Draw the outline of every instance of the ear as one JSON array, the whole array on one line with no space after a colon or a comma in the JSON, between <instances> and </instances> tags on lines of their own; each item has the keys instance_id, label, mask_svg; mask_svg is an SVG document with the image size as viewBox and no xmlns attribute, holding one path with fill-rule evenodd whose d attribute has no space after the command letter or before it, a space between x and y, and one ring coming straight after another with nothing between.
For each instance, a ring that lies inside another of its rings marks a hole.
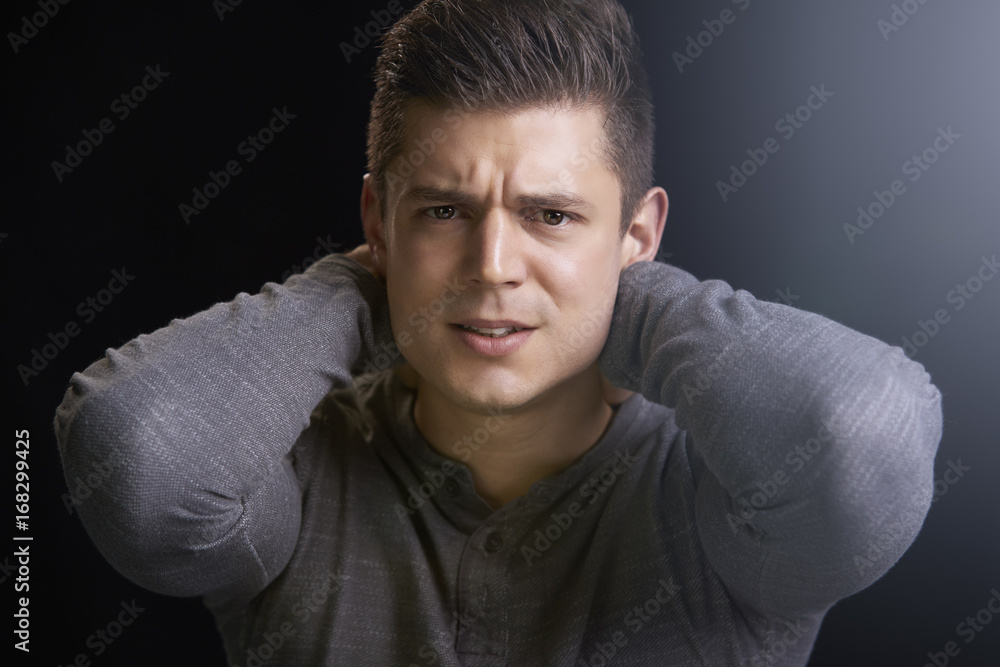
<instances>
[{"instance_id":1,"label":"ear","mask_svg":"<svg viewBox=\"0 0 1000 667\"><path fill-rule=\"evenodd\" d=\"M658 253L668 211L669 203L666 191L661 187L654 187L648 191L621 245L621 269L639 261L653 261Z\"/></svg>"},{"instance_id":2,"label":"ear","mask_svg":"<svg viewBox=\"0 0 1000 667\"><path fill-rule=\"evenodd\" d=\"M385 229L377 197L372 185L371 173L366 173L363 178L363 184L361 196L361 216L363 223L365 238L370 250L372 262L378 271L385 277L387 260Z\"/></svg>"}]
</instances>

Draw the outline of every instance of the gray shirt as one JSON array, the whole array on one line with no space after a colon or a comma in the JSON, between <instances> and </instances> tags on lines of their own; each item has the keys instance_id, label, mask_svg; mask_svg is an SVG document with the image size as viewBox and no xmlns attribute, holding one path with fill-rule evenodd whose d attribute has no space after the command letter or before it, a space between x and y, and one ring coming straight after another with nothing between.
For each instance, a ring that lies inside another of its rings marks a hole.
<instances>
[{"instance_id":1,"label":"gray shirt","mask_svg":"<svg viewBox=\"0 0 1000 667\"><path fill-rule=\"evenodd\" d=\"M766 301L662 263L639 262L623 270L611 330L599 362L614 384L639 392L618 407L606 432L590 450L563 471L534 483L529 493L494 511L476 493L465 463L508 416L494 412L443 457L426 442L412 420L414 393L389 370L395 353L384 290L363 267L341 255L330 255L300 274L136 338L74 375L54 421L67 480L105 467L107 480L78 502L79 515L98 549L119 572L142 587L175 596L201 596L217 621L231 665L470 666L804 665L829 606L880 578L913 542L929 509L933 491L933 463L941 433L940 395L921 366L896 348L815 314Z\"/></svg>"}]
</instances>

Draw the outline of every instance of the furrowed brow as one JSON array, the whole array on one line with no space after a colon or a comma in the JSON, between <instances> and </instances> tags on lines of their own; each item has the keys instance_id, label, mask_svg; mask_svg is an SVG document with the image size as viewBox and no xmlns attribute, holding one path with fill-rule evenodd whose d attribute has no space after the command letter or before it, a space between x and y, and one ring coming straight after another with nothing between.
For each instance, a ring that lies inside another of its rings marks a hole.
<instances>
[{"instance_id":1,"label":"furrowed brow","mask_svg":"<svg viewBox=\"0 0 1000 667\"><path fill-rule=\"evenodd\" d=\"M520 205L549 209L587 209L592 210L596 207L587 199L571 193L556 191L550 192L519 195L516 200ZM404 194L403 199L430 203L437 202L444 202L458 204L467 204L475 202L475 197L467 193L457 190L432 186L416 186L411 188Z\"/></svg>"},{"instance_id":2,"label":"furrowed brow","mask_svg":"<svg viewBox=\"0 0 1000 667\"><path fill-rule=\"evenodd\" d=\"M596 207L588 200L571 193L554 191L545 193L520 195L517 199L518 203L527 206L533 206L546 209L588 209L592 210Z\"/></svg>"},{"instance_id":3,"label":"furrowed brow","mask_svg":"<svg viewBox=\"0 0 1000 667\"><path fill-rule=\"evenodd\" d=\"M467 204L473 202L473 197L466 193L456 190L431 186L414 186L404 193L403 199L427 203L442 202L461 204Z\"/></svg>"}]
</instances>

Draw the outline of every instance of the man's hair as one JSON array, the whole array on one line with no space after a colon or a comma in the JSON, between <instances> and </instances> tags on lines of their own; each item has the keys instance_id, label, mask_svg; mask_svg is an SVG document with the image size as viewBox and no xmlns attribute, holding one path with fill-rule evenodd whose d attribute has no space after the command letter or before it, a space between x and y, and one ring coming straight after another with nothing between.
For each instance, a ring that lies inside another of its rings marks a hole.
<instances>
[{"instance_id":1,"label":"man's hair","mask_svg":"<svg viewBox=\"0 0 1000 667\"><path fill-rule=\"evenodd\" d=\"M537 107L596 109L604 115L604 132L595 155L579 157L599 159L618 179L622 194L620 238L624 237L644 197L653 184L653 106L637 34L625 9L615 0L424 0L392 27L384 37L374 74L377 90L372 101L367 141L368 169L384 220L387 214L387 178L393 173L400 177L399 169L390 172L393 161L419 167L404 154L407 109L414 103L428 104L435 109L509 114Z\"/></svg>"}]
</instances>

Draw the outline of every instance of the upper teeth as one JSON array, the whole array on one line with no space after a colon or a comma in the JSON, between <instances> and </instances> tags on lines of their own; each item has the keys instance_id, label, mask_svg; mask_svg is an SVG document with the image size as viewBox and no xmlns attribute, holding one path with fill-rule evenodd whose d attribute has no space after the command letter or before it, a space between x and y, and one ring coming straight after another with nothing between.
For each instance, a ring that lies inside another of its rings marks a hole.
<instances>
[{"instance_id":1,"label":"upper teeth","mask_svg":"<svg viewBox=\"0 0 1000 667\"><path fill-rule=\"evenodd\" d=\"M485 335L500 336L507 335L511 333L523 330L522 328L513 327L493 329L479 328L466 325L462 325L464 329L476 332L477 333Z\"/></svg>"}]
</instances>

